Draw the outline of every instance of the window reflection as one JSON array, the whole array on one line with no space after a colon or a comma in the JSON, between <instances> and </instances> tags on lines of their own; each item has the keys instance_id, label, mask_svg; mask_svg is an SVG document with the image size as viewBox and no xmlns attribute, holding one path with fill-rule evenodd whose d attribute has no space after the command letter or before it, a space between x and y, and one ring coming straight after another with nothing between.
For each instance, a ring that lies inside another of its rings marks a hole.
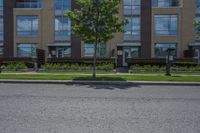
<instances>
[{"instance_id":1,"label":"window reflection","mask_svg":"<svg viewBox=\"0 0 200 133\"><path fill-rule=\"evenodd\" d=\"M38 34L38 16L17 16L17 35L20 36L37 36Z\"/></svg>"},{"instance_id":2,"label":"window reflection","mask_svg":"<svg viewBox=\"0 0 200 133\"><path fill-rule=\"evenodd\" d=\"M36 57L36 54L37 44L17 44L17 57Z\"/></svg>"},{"instance_id":3,"label":"window reflection","mask_svg":"<svg viewBox=\"0 0 200 133\"><path fill-rule=\"evenodd\" d=\"M172 51L172 55L175 56L176 56L177 52L177 48L176 44L173 43L169 44L161 43L157 43L159 44L155 44L155 56L158 57L165 58L168 54L167 50L170 48L175 49Z\"/></svg>"},{"instance_id":4,"label":"window reflection","mask_svg":"<svg viewBox=\"0 0 200 133\"><path fill-rule=\"evenodd\" d=\"M85 44L84 47L84 56L89 57L93 57L94 55L94 44ZM106 55L106 45L104 44L98 44L97 47L97 52L96 50L97 54L97 57L105 57Z\"/></svg>"},{"instance_id":5,"label":"window reflection","mask_svg":"<svg viewBox=\"0 0 200 133\"><path fill-rule=\"evenodd\" d=\"M155 34L158 35L173 35L173 36L177 35L178 19L177 15L156 15L154 16L155 22Z\"/></svg>"}]
</instances>

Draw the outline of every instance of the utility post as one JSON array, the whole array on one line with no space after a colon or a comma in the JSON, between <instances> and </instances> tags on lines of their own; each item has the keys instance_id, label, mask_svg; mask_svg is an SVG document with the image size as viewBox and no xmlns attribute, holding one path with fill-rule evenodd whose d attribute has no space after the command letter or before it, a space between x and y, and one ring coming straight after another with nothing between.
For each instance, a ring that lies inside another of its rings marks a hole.
<instances>
[{"instance_id":1,"label":"utility post","mask_svg":"<svg viewBox=\"0 0 200 133\"><path fill-rule=\"evenodd\" d=\"M3 60L1 59L0 59L0 74L2 71Z\"/></svg>"},{"instance_id":2,"label":"utility post","mask_svg":"<svg viewBox=\"0 0 200 133\"><path fill-rule=\"evenodd\" d=\"M168 54L167 53L166 64L166 76L171 76L171 70L170 72L171 68L171 65L174 59L174 58L171 52L175 49L171 48L168 48L167 52Z\"/></svg>"},{"instance_id":3,"label":"utility post","mask_svg":"<svg viewBox=\"0 0 200 133\"><path fill-rule=\"evenodd\" d=\"M198 65L200 65L200 47L197 48L198 52Z\"/></svg>"}]
</instances>

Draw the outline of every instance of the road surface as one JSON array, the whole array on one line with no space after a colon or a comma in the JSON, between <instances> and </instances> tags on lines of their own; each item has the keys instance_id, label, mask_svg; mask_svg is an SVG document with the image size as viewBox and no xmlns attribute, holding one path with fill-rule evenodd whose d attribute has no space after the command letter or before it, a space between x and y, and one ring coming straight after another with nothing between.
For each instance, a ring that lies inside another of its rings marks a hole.
<instances>
[{"instance_id":1,"label":"road surface","mask_svg":"<svg viewBox=\"0 0 200 133\"><path fill-rule=\"evenodd\" d=\"M200 133L200 87L190 86L141 86L137 85L133 86L97 85L65 85L31 84L0 84L0 133Z\"/></svg>"}]
</instances>

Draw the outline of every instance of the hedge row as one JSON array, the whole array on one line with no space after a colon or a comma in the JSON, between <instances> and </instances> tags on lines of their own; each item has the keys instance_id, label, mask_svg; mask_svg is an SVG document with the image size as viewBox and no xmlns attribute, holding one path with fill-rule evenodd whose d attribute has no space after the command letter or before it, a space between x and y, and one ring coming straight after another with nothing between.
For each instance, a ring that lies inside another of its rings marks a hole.
<instances>
[{"instance_id":1,"label":"hedge row","mask_svg":"<svg viewBox=\"0 0 200 133\"><path fill-rule=\"evenodd\" d=\"M46 65L42 66L42 70L43 69L46 71L88 71L92 70L93 66L92 65L84 64L80 64L76 63L72 64L71 63L61 64L49 63L51 64L44 64ZM96 68L97 70L106 71L112 71L114 69L114 65L111 63L103 63L99 65L98 64Z\"/></svg>"},{"instance_id":2,"label":"hedge row","mask_svg":"<svg viewBox=\"0 0 200 133\"><path fill-rule=\"evenodd\" d=\"M139 65L138 64L130 66L130 70L135 71L141 71L154 72L158 72L165 71L166 69L166 67L165 66L153 65ZM200 65L194 66L180 66L172 65L171 70L174 71L179 72L177 71L192 72L200 72Z\"/></svg>"}]
</instances>

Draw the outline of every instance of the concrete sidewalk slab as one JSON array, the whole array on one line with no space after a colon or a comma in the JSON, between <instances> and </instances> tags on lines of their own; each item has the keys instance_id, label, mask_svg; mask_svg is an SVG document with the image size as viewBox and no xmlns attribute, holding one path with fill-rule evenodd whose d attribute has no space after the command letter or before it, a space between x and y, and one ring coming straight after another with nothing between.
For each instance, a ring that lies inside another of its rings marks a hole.
<instances>
[{"instance_id":1,"label":"concrete sidewalk slab","mask_svg":"<svg viewBox=\"0 0 200 133\"><path fill-rule=\"evenodd\" d=\"M81 84L85 85L89 84L104 85L136 85L171 85L188 86L200 86L200 82L182 82L160 81L99 81L83 80L78 81L70 80L16 80L8 79L10 80L4 79L6 80L0 80L0 83L10 83L27 84Z\"/></svg>"}]
</instances>

